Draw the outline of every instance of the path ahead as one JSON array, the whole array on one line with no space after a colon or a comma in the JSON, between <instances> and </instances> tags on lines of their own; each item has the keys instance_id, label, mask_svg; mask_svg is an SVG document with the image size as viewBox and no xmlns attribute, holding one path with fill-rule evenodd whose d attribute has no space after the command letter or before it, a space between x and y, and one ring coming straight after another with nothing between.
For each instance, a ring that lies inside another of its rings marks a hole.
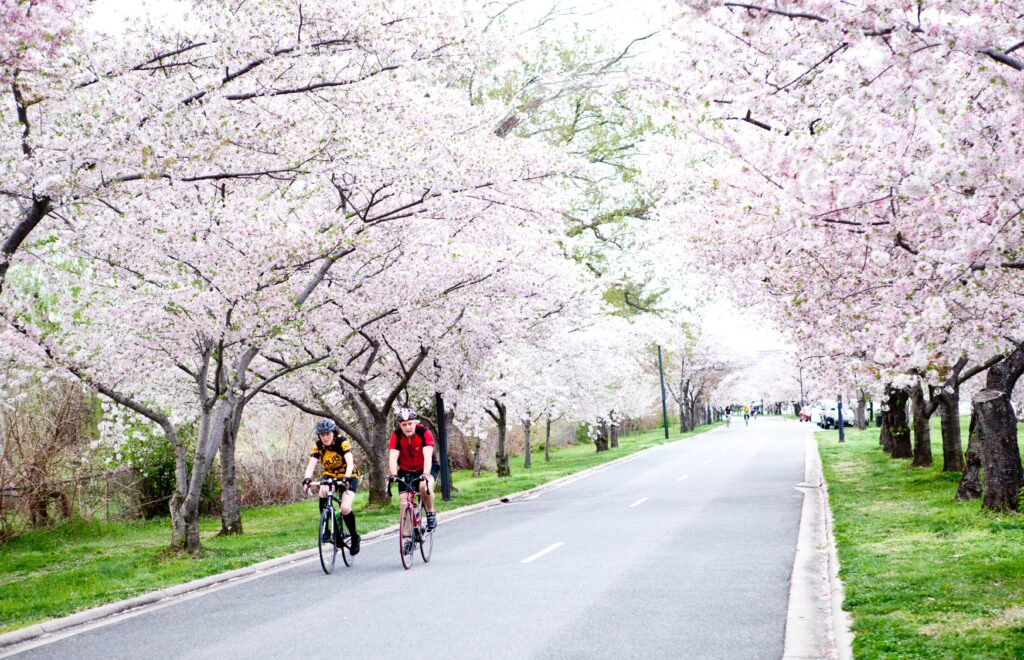
<instances>
[{"instance_id":1,"label":"path ahead","mask_svg":"<svg viewBox=\"0 0 1024 660\"><path fill-rule=\"evenodd\" d=\"M782 655L790 572L793 562L803 495L792 486L804 479L804 426L775 419L758 419L745 428L742 423L670 445L527 500L446 522L437 529L433 561L402 571L394 537L366 545L352 569L339 564L332 576L324 575L315 559L261 578L186 599L31 649L17 657L36 658L254 658L341 655L353 658L398 657L398 653L449 658L778 658Z\"/></svg>"}]
</instances>

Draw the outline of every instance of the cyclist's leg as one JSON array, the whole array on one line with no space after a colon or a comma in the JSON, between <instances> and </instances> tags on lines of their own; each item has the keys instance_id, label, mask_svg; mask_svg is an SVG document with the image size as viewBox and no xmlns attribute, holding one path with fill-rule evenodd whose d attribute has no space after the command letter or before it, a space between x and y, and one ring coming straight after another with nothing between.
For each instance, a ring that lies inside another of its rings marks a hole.
<instances>
[{"instance_id":1,"label":"cyclist's leg","mask_svg":"<svg viewBox=\"0 0 1024 660\"><path fill-rule=\"evenodd\" d=\"M331 488L326 485L320 485L319 488L319 509L321 513L322 513L327 503L331 493Z\"/></svg>"},{"instance_id":2,"label":"cyclist's leg","mask_svg":"<svg viewBox=\"0 0 1024 660\"><path fill-rule=\"evenodd\" d=\"M349 488L342 494L340 500L340 510L343 516L347 516L351 514L353 509L353 504L355 496L355 487L351 484Z\"/></svg>"},{"instance_id":3,"label":"cyclist's leg","mask_svg":"<svg viewBox=\"0 0 1024 660\"><path fill-rule=\"evenodd\" d=\"M419 485L420 495L423 502L425 511L434 511L434 498L432 488L429 487L426 480L422 480Z\"/></svg>"},{"instance_id":4,"label":"cyclist's leg","mask_svg":"<svg viewBox=\"0 0 1024 660\"><path fill-rule=\"evenodd\" d=\"M431 469L431 474L435 480L428 485L426 481L421 481L421 494L426 512L426 522L428 531L432 531L436 527L435 496L433 486L436 481L439 470L439 466L434 465Z\"/></svg>"},{"instance_id":5,"label":"cyclist's leg","mask_svg":"<svg viewBox=\"0 0 1024 660\"><path fill-rule=\"evenodd\" d=\"M342 494L340 507L345 526L346 526L351 537L350 548L353 555L358 554L360 543L360 537L357 532L355 515L353 511L353 503L355 495L355 491L358 485L358 479L350 478L348 489Z\"/></svg>"}]
</instances>

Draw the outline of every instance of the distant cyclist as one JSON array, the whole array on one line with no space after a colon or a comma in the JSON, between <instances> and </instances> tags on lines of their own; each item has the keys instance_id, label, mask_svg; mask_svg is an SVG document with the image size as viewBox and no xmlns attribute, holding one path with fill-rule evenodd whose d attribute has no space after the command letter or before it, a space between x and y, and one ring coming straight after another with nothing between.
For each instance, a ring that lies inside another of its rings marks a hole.
<instances>
[{"instance_id":1,"label":"distant cyclist","mask_svg":"<svg viewBox=\"0 0 1024 660\"><path fill-rule=\"evenodd\" d=\"M750 412L749 408L745 407L744 406L743 413L744 421L745 425L749 425L750 413Z\"/></svg>"},{"instance_id":2,"label":"distant cyclist","mask_svg":"<svg viewBox=\"0 0 1024 660\"><path fill-rule=\"evenodd\" d=\"M427 530L432 531L436 526L436 517L433 487L439 466L434 460L434 438L430 430L419 423L418 413L413 408L401 408L395 416L399 427L389 438L389 474L399 477L399 493L413 492L411 485L419 476L425 477L419 484L419 489L427 514Z\"/></svg>"},{"instance_id":3,"label":"distant cyclist","mask_svg":"<svg viewBox=\"0 0 1024 660\"><path fill-rule=\"evenodd\" d=\"M360 475L354 464L350 441L339 433L340 431L332 419L322 419L316 423L316 440L308 463L303 481L303 489L308 495L313 474L318 461L323 463L323 476L344 481L337 486L345 491L342 493L340 512L351 537L351 555L357 555L360 549L360 537L357 533L355 515L352 510L354 498ZM330 487L322 483L319 487L319 506L322 513L330 494Z\"/></svg>"}]
</instances>

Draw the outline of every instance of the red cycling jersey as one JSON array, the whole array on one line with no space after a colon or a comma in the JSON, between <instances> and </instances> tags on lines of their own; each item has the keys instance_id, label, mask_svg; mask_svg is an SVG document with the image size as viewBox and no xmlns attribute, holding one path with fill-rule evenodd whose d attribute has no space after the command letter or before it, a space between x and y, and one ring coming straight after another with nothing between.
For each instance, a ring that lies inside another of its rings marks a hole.
<instances>
[{"instance_id":1,"label":"red cycling jersey","mask_svg":"<svg viewBox=\"0 0 1024 660\"><path fill-rule=\"evenodd\" d=\"M399 451L398 462L399 470L423 472L424 468L423 446L434 447L434 438L430 430L420 424L411 438L403 435L399 440L398 433L392 433L389 442L389 449Z\"/></svg>"}]
</instances>

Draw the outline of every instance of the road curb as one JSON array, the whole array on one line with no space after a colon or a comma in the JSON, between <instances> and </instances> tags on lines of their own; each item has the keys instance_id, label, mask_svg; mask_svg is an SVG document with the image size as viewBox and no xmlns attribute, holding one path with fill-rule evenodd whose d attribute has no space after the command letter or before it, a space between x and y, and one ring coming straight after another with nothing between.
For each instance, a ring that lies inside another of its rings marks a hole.
<instances>
[{"instance_id":1,"label":"road curb","mask_svg":"<svg viewBox=\"0 0 1024 660\"><path fill-rule=\"evenodd\" d=\"M119 601L98 606L63 617L35 624L0 635L0 653L7 654L14 646L76 627L156 605L185 596L189 596L247 578L252 578L316 556L318 551L314 548L266 560L259 563L157 590ZM516 493L438 513L439 522L452 520L503 505L531 498L625 462L629 462L647 454L715 430L710 430L642 450ZM364 543L398 533L397 524L360 535Z\"/></svg>"},{"instance_id":2,"label":"road curb","mask_svg":"<svg viewBox=\"0 0 1024 660\"><path fill-rule=\"evenodd\" d=\"M833 532L833 520L828 501L827 485L823 477L818 449L812 432L805 437L805 481L794 486L804 494L796 551L791 579L784 643L783 660L795 660L807 658L852 659L852 637L850 616L842 608L844 588L838 576L839 564Z\"/></svg>"}]
</instances>

